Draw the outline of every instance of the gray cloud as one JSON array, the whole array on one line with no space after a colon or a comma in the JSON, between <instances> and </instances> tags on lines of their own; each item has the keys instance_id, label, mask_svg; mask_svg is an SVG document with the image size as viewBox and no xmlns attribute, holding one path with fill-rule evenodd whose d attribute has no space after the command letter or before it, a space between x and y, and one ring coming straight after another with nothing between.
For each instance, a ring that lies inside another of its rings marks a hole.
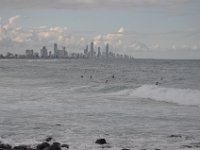
<instances>
[{"instance_id":1,"label":"gray cloud","mask_svg":"<svg viewBox=\"0 0 200 150\"><path fill-rule=\"evenodd\" d=\"M20 18L20 16L14 16L12 17L11 17L0 25L0 48L5 51L20 52L16 50L20 49L21 53L22 52L26 49L33 48L37 48L37 49L41 48L42 45L51 46L55 42L59 43L60 45L64 45L68 48L72 50L77 50L79 51L83 49L90 41L94 41L96 47L97 46L105 47L106 42L107 43L111 44L110 45L115 51L120 53L120 51L125 50L124 52L129 49L140 51L142 51L148 49L146 45L144 43L137 41L131 40L133 41L128 41L126 38L125 34L125 30L122 26L118 30L111 33L95 35L96 36L90 35L85 35L84 33L74 34L74 31L73 31L67 27L53 26L55 27L48 27L44 26L25 29L22 28L15 25L15 24Z\"/></svg>"},{"instance_id":2,"label":"gray cloud","mask_svg":"<svg viewBox=\"0 0 200 150\"><path fill-rule=\"evenodd\" d=\"M89 42L94 41L96 47L100 46L104 49L106 43L110 43L111 48L114 52L119 53L134 54L140 54L163 53L167 52L171 53L175 52L182 53L180 52L189 53L200 53L200 41L188 42L183 43L183 42L179 43L175 42L170 44L168 41L166 48L159 40L166 34L160 34L158 39L154 36L152 34L154 40L148 44L142 40L137 40L137 36L140 36L134 32L135 36L130 38L130 36L134 33L130 33L122 27L115 31L114 32L94 35L89 35L82 32L75 31L67 27L53 26L55 27L48 27L44 26L31 28L22 28L17 26L16 22L21 21L18 19L24 19L19 16L13 16L5 21L1 21L0 28L0 53L4 53L9 51L15 53L24 53L25 49L33 49L37 51L44 45L46 45L52 51L52 46L55 41L60 45L66 46L68 51L76 51L81 52ZM186 34L193 33L199 31L199 28L193 28L181 31ZM145 34L144 37L148 35ZM167 35L172 34L168 33Z\"/></svg>"},{"instance_id":3,"label":"gray cloud","mask_svg":"<svg viewBox=\"0 0 200 150\"><path fill-rule=\"evenodd\" d=\"M200 2L197 0L0 0L0 8L46 8L65 9L70 9L79 8L83 9L88 8L125 8L129 7L131 8L135 7L158 6L170 7L174 7L178 6L182 4Z\"/></svg>"}]
</instances>

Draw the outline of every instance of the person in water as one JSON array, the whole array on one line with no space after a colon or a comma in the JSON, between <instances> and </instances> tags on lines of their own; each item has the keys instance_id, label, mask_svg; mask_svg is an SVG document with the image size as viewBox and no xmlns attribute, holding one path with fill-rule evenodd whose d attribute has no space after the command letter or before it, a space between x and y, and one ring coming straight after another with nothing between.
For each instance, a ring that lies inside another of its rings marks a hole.
<instances>
[{"instance_id":1,"label":"person in water","mask_svg":"<svg viewBox=\"0 0 200 150\"><path fill-rule=\"evenodd\" d=\"M113 73L112 77L114 80L115 77Z\"/></svg>"},{"instance_id":2,"label":"person in water","mask_svg":"<svg viewBox=\"0 0 200 150\"><path fill-rule=\"evenodd\" d=\"M155 84L156 85L160 85L162 83L157 81ZM161 76L160 81L163 81L163 77L162 78Z\"/></svg>"},{"instance_id":3,"label":"person in water","mask_svg":"<svg viewBox=\"0 0 200 150\"><path fill-rule=\"evenodd\" d=\"M115 77L113 73L112 78L113 80ZM108 83L108 79L104 82L107 83Z\"/></svg>"}]
</instances>

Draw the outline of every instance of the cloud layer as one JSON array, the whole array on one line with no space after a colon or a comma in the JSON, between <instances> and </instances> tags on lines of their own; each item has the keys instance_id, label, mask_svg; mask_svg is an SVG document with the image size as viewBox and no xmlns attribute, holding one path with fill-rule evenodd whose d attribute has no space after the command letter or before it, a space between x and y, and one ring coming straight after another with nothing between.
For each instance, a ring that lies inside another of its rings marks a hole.
<instances>
[{"instance_id":1,"label":"cloud layer","mask_svg":"<svg viewBox=\"0 0 200 150\"><path fill-rule=\"evenodd\" d=\"M96 47L100 46L104 52L106 42L109 43L112 51L116 53L123 53L130 54L134 55L140 53L146 53L150 54L156 52L156 53L160 52L162 53L168 51L179 51L191 53L189 52L194 51L200 51L200 41L195 43L188 44L186 43L177 44L172 44L165 47L160 43L156 43L144 44L146 43L141 41L136 40L137 34L132 35L132 34L122 27L120 27L113 32L101 34L93 35L84 34L83 32L79 33L78 31L75 31L68 27L62 27L58 26L50 27L43 26L31 28L26 29L16 25L16 22L20 21L20 16L14 16L4 21L1 20L0 29L0 52L3 52L24 53L25 49L33 49L37 51L43 46L47 46L51 51L53 48L53 43L57 43L61 46L65 46L69 52L82 52L86 45L93 41L94 41ZM185 33L188 35L196 33L199 33L200 29L191 29L186 31L180 31ZM156 35L151 35L151 38L157 38ZM159 39L165 35L159 35Z\"/></svg>"},{"instance_id":2,"label":"cloud layer","mask_svg":"<svg viewBox=\"0 0 200 150\"><path fill-rule=\"evenodd\" d=\"M188 3L197 2L199 1L197 0L0 0L0 8L12 7L15 8L49 8L64 9L83 8L81 9L90 8L124 8L131 7L129 8L138 7L157 6L172 7L177 6Z\"/></svg>"},{"instance_id":3,"label":"cloud layer","mask_svg":"<svg viewBox=\"0 0 200 150\"><path fill-rule=\"evenodd\" d=\"M43 46L43 45L52 46L54 42L58 43L60 45L67 46L68 50L73 50L78 51L83 50L83 49L86 45L92 41L94 41L96 47L98 46L105 47L106 42L107 44L108 42L115 52L119 52L126 49L126 50L130 48L137 50L147 50L148 48L143 43L134 41L130 41L126 40L125 32L125 28L121 27L117 30L115 32L104 34L93 35L89 35L82 33L78 33L74 34L75 31L73 31L67 27L53 26L55 27L48 27L44 26L26 29L24 29L20 27L15 25L15 24L20 18L20 16L13 16L6 21L1 24L0 29L0 48L5 51L11 51L15 50L17 52L18 49L22 49L20 51L30 48L39 48Z\"/></svg>"}]
</instances>

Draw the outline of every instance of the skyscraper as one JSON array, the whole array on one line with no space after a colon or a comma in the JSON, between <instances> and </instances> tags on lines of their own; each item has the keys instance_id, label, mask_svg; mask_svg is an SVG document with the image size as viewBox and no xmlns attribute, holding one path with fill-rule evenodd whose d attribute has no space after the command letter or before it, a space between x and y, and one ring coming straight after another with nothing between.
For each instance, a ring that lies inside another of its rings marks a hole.
<instances>
[{"instance_id":1,"label":"skyscraper","mask_svg":"<svg viewBox=\"0 0 200 150\"><path fill-rule=\"evenodd\" d=\"M84 57L87 58L88 56L88 44L84 50Z\"/></svg>"},{"instance_id":2,"label":"skyscraper","mask_svg":"<svg viewBox=\"0 0 200 150\"><path fill-rule=\"evenodd\" d=\"M29 50L27 49L25 53L26 53L26 57L29 58L33 58L34 51L33 50Z\"/></svg>"},{"instance_id":3,"label":"skyscraper","mask_svg":"<svg viewBox=\"0 0 200 150\"><path fill-rule=\"evenodd\" d=\"M68 57L68 52L66 51L66 47L64 46L63 45L62 50L59 50L59 53L62 53L60 54L61 56L59 57L64 58Z\"/></svg>"},{"instance_id":4,"label":"skyscraper","mask_svg":"<svg viewBox=\"0 0 200 150\"><path fill-rule=\"evenodd\" d=\"M58 48L57 43L54 43L54 57L57 58L58 56Z\"/></svg>"},{"instance_id":5,"label":"skyscraper","mask_svg":"<svg viewBox=\"0 0 200 150\"><path fill-rule=\"evenodd\" d=\"M94 44L95 43L91 42L90 47L90 56L92 59L95 55L94 48Z\"/></svg>"},{"instance_id":6,"label":"skyscraper","mask_svg":"<svg viewBox=\"0 0 200 150\"><path fill-rule=\"evenodd\" d=\"M43 47L40 51L41 56L40 54L41 58L47 58L48 56L48 51L46 47L44 45Z\"/></svg>"},{"instance_id":7,"label":"skyscraper","mask_svg":"<svg viewBox=\"0 0 200 150\"><path fill-rule=\"evenodd\" d=\"M97 58L100 58L101 57L101 53L100 48L99 46L98 49Z\"/></svg>"},{"instance_id":8,"label":"skyscraper","mask_svg":"<svg viewBox=\"0 0 200 150\"><path fill-rule=\"evenodd\" d=\"M50 58L54 57L52 55L52 53L53 52L49 51L49 58Z\"/></svg>"},{"instance_id":9,"label":"skyscraper","mask_svg":"<svg viewBox=\"0 0 200 150\"><path fill-rule=\"evenodd\" d=\"M90 46L91 52L94 51L94 43L92 41Z\"/></svg>"},{"instance_id":10,"label":"skyscraper","mask_svg":"<svg viewBox=\"0 0 200 150\"><path fill-rule=\"evenodd\" d=\"M109 56L109 44L107 42L106 47L106 58L110 57Z\"/></svg>"}]
</instances>

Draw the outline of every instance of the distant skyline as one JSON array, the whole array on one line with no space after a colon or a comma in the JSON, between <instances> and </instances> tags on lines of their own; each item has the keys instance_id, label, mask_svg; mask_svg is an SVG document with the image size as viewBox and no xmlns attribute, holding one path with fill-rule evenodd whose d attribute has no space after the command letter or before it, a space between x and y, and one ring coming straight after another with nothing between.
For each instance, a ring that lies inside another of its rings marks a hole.
<instances>
[{"instance_id":1,"label":"distant skyline","mask_svg":"<svg viewBox=\"0 0 200 150\"><path fill-rule=\"evenodd\" d=\"M67 51L73 51L82 52L86 45L93 41L94 43L96 53L99 46L105 49L106 43L110 44L110 49L115 53L123 53L131 55L136 58L150 58L189 59L200 59L200 0L66 0L7 0L0 0L0 53L12 52L13 53L24 53L24 49L33 49L39 51L42 46L46 46L51 51L53 43L65 46Z\"/></svg>"}]
</instances>

